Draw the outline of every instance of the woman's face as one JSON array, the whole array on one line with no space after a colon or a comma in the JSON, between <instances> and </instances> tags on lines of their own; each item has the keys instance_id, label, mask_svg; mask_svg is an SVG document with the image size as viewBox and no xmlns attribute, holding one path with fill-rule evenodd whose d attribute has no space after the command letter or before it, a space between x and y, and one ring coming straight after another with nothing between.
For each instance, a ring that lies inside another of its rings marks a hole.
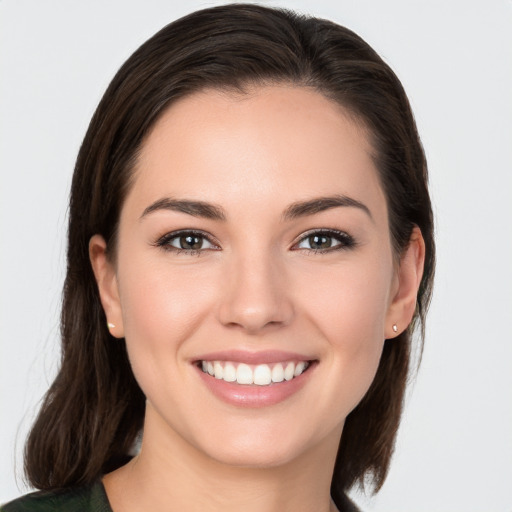
<instances>
[{"instance_id":1,"label":"woman's face","mask_svg":"<svg viewBox=\"0 0 512 512\"><path fill-rule=\"evenodd\" d=\"M145 433L161 445L184 442L193 452L225 463L248 466L272 466L283 464L321 446L335 451L345 419L367 391L375 375L385 338L393 338L392 324L401 322L394 307L399 288L390 241L386 202L371 155L372 151L365 131L337 105L310 89L290 86L259 87L244 95L214 91L198 93L173 104L160 118L142 147L133 185L121 212L117 259L98 280L108 320L115 324L111 334L125 338L133 371L148 401Z\"/></svg>"}]
</instances>

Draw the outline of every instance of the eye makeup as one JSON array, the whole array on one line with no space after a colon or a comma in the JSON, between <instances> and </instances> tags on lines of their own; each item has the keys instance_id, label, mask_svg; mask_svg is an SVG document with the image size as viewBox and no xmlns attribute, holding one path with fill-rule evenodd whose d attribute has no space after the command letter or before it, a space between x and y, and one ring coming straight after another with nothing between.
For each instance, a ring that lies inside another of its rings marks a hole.
<instances>
[{"instance_id":1,"label":"eye makeup","mask_svg":"<svg viewBox=\"0 0 512 512\"><path fill-rule=\"evenodd\" d=\"M299 241L294 244L291 249L296 250L313 251L311 252L323 254L335 251L352 249L357 245L355 239L350 235L344 231L329 229L313 229L301 235Z\"/></svg>"},{"instance_id":2,"label":"eye makeup","mask_svg":"<svg viewBox=\"0 0 512 512\"><path fill-rule=\"evenodd\" d=\"M198 255L206 251L221 250L220 245L212 235L201 230L187 229L183 229L167 233L157 239L153 245L160 248L165 251L188 255ZM343 231L323 228L321 229L312 229L300 235L300 238L292 246L289 250L311 252L317 254L323 254L330 253L334 251L353 249L357 244L354 238L349 234Z\"/></svg>"}]
</instances>

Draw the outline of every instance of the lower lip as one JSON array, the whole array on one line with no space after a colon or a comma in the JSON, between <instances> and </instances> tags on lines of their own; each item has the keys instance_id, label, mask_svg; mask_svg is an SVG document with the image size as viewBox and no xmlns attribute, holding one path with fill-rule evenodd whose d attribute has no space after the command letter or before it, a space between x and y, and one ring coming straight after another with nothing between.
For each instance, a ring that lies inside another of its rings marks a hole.
<instances>
[{"instance_id":1,"label":"lower lip","mask_svg":"<svg viewBox=\"0 0 512 512\"><path fill-rule=\"evenodd\" d=\"M317 363L313 361L305 372L289 381L285 381L264 386L254 385L243 385L227 382L221 379L217 379L204 372L198 367L196 367L200 377L211 392L217 397L226 403L240 407L257 408L269 406L277 404L287 399L299 391L306 384Z\"/></svg>"}]
</instances>

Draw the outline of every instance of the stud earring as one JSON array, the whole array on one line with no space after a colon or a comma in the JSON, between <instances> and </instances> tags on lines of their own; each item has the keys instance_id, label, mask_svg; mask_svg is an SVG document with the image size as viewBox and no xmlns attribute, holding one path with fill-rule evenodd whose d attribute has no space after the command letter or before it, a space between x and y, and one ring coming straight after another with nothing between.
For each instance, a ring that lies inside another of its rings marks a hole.
<instances>
[{"instance_id":1,"label":"stud earring","mask_svg":"<svg viewBox=\"0 0 512 512\"><path fill-rule=\"evenodd\" d=\"M107 326L109 330L110 329L115 328L115 325L113 323L107 322Z\"/></svg>"},{"instance_id":2,"label":"stud earring","mask_svg":"<svg viewBox=\"0 0 512 512\"><path fill-rule=\"evenodd\" d=\"M393 332L396 332L394 333L398 332L398 329L397 324L393 324L392 328Z\"/></svg>"}]
</instances>

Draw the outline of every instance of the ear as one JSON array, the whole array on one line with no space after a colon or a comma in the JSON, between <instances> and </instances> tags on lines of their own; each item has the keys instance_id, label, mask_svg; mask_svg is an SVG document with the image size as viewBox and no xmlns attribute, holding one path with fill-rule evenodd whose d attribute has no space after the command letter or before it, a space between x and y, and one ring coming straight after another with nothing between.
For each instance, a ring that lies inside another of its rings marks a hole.
<instances>
[{"instance_id":1,"label":"ear","mask_svg":"<svg viewBox=\"0 0 512 512\"><path fill-rule=\"evenodd\" d=\"M107 252L107 245L104 239L101 235L94 235L89 242L89 256L98 287L100 298L107 320L107 324L110 332L114 337L119 338L124 337L124 331L121 306L118 289L117 277L114 266L108 257Z\"/></svg>"},{"instance_id":2,"label":"ear","mask_svg":"<svg viewBox=\"0 0 512 512\"><path fill-rule=\"evenodd\" d=\"M388 309L385 330L385 339L394 338L407 329L413 317L416 308L417 294L422 279L425 257L425 243L420 229L416 226L412 232L408 246L405 251L401 256L399 266L396 273L392 300Z\"/></svg>"}]
</instances>

